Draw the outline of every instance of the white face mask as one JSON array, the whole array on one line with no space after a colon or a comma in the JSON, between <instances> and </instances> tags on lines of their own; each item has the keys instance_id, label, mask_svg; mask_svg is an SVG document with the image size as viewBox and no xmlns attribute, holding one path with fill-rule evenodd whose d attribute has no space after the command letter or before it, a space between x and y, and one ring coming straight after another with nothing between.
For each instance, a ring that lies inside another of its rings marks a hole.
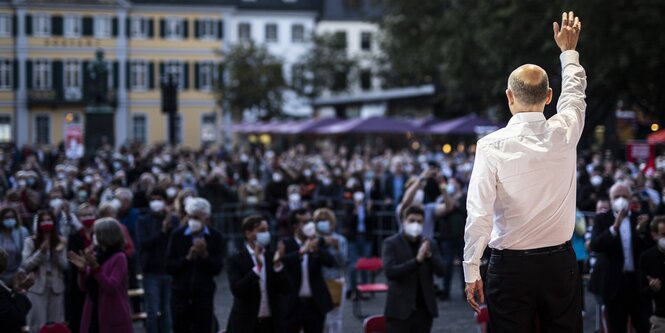
<instances>
[{"instance_id":1,"label":"white face mask","mask_svg":"<svg viewBox=\"0 0 665 333\"><path fill-rule=\"evenodd\" d=\"M151 211L156 212L160 212L165 208L165 204L163 200L153 200L149 203Z\"/></svg>"},{"instance_id":2,"label":"white face mask","mask_svg":"<svg viewBox=\"0 0 665 333\"><path fill-rule=\"evenodd\" d=\"M291 193L288 198L291 203L299 203L301 201L301 197L300 194L296 193Z\"/></svg>"},{"instance_id":3,"label":"white face mask","mask_svg":"<svg viewBox=\"0 0 665 333\"><path fill-rule=\"evenodd\" d=\"M591 177L590 182L593 186L597 187L601 185L603 181L603 180L602 176L598 175L595 175Z\"/></svg>"},{"instance_id":4,"label":"white face mask","mask_svg":"<svg viewBox=\"0 0 665 333\"><path fill-rule=\"evenodd\" d=\"M621 211L628 208L629 204L628 200L622 197L620 197L613 200L612 205L613 212L617 214Z\"/></svg>"},{"instance_id":5,"label":"white face mask","mask_svg":"<svg viewBox=\"0 0 665 333\"><path fill-rule=\"evenodd\" d=\"M63 200L60 198L56 198L50 200L49 204L52 209L56 210L61 208L63 204Z\"/></svg>"},{"instance_id":6,"label":"white face mask","mask_svg":"<svg viewBox=\"0 0 665 333\"><path fill-rule=\"evenodd\" d=\"M355 192L353 195L353 200L356 202L363 202L364 200L365 194L362 192Z\"/></svg>"},{"instance_id":7,"label":"white face mask","mask_svg":"<svg viewBox=\"0 0 665 333\"><path fill-rule=\"evenodd\" d=\"M331 231L331 227L330 222L326 220L321 220L323 221L318 221L316 225L318 231L323 234L329 234Z\"/></svg>"},{"instance_id":8,"label":"white face mask","mask_svg":"<svg viewBox=\"0 0 665 333\"><path fill-rule=\"evenodd\" d=\"M307 222L302 228L303 235L304 235L308 238L309 238L315 235L316 231L316 227L314 223L311 221Z\"/></svg>"},{"instance_id":9,"label":"white face mask","mask_svg":"<svg viewBox=\"0 0 665 333\"><path fill-rule=\"evenodd\" d=\"M404 226L404 230L405 234L409 236L414 238L419 236L422 234L423 228L422 224L413 222L415 223L408 223Z\"/></svg>"},{"instance_id":10,"label":"white face mask","mask_svg":"<svg viewBox=\"0 0 665 333\"><path fill-rule=\"evenodd\" d=\"M456 186L453 184L449 183L448 185L447 183L446 189L447 193L451 195L455 193L456 191Z\"/></svg>"},{"instance_id":11,"label":"white face mask","mask_svg":"<svg viewBox=\"0 0 665 333\"><path fill-rule=\"evenodd\" d=\"M259 185L258 179L254 178L253 178L249 180L249 185L252 187L258 187Z\"/></svg>"},{"instance_id":12,"label":"white face mask","mask_svg":"<svg viewBox=\"0 0 665 333\"><path fill-rule=\"evenodd\" d=\"M177 190L175 187L169 187L168 189L167 187L166 193L169 198L175 198L177 194L178 191Z\"/></svg>"},{"instance_id":13,"label":"white face mask","mask_svg":"<svg viewBox=\"0 0 665 333\"><path fill-rule=\"evenodd\" d=\"M256 240L257 244L261 246L262 248L266 248L270 243L270 234L267 230L266 232L258 232L256 235Z\"/></svg>"},{"instance_id":14,"label":"white face mask","mask_svg":"<svg viewBox=\"0 0 665 333\"><path fill-rule=\"evenodd\" d=\"M283 178L281 174L279 173L275 173L272 178L274 182L281 182Z\"/></svg>"},{"instance_id":15,"label":"white face mask","mask_svg":"<svg viewBox=\"0 0 665 333\"><path fill-rule=\"evenodd\" d=\"M194 232L198 232L199 231L203 228L203 224L200 220L194 219L189 219L188 221L188 225L190 229Z\"/></svg>"}]
</instances>

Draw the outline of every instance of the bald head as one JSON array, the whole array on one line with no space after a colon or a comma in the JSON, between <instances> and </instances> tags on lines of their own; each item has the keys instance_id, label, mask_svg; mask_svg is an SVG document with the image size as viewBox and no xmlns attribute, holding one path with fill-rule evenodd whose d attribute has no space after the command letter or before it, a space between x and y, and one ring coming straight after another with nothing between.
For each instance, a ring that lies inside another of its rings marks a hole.
<instances>
[{"instance_id":1,"label":"bald head","mask_svg":"<svg viewBox=\"0 0 665 333\"><path fill-rule=\"evenodd\" d=\"M548 99L549 87L547 73L539 66L530 64L526 64L519 67L513 71L509 77L508 84L508 90L511 91L516 102L524 106L532 106L546 103Z\"/></svg>"}]
</instances>

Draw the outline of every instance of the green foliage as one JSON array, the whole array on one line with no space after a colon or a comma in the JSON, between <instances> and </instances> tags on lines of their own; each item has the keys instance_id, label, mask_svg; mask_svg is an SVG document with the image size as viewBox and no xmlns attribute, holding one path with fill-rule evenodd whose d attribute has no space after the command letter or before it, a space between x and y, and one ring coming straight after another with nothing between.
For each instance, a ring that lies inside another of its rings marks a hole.
<instances>
[{"instance_id":1,"label":"green foliage","mask_svg":"<svg viewBox=\"0 0 665 333\"><path fill-rule=\"evenodd\" d=\"M347 90L349 77L357 67L357 60L349 57L346 47L346 36L341 34L324 33L324 34L314 35L311 40L312 45L309 51L302 56L297 62L300 72L294 73L295 83L292 88L302 96L313 99L321 95L322 92L329 91L337 93L342 92Z\"/></svg>"},{"instance_id":2,"label":"green foliage","mask_svg":"<svg viewBox=\"0 0 665 333\"><path fill-rule=\"evenodd\" d=\"M417 6L403 0L382 0L382 5L388 12L380 22L385 36L382 45L386 67L383 76L388 86L400 86L433 82L440 87L437 99L441 104L438 115L446 117L495 109L505 118L509 116L504 95L507 77L513 69L524 63L538 64L549 73L551 85L557 97L560 90L559 50L553 40L552 21L560 21L562 10L572 10L581 17L583 23L581 39L578 48L588 76L587 100L588 104L587 128L614 120L612 114L618 102L623 101L629 107L638 108L651 118L665 120L665 68L662 53L665 48L665 2L657 0L575 1L558 0L550 1L528 0L420 0ZM551 103L546 112L553 113L555 103Z\"/></svg>"},{"instance_id":3,"label":"green foliage","mask_svg":"<svg viewBox=\"0 0 665 333\"><path fill-rule=\"evenodd\" d=\"M282 69L282 61L269 53L265 46L257 46L252 42L235 44L228 50L220 52L221 60L219 67L219 78L216 90L223 108L226 102L231 109L234 121L242 120L244 111L255 112L260 119L268 119L280 114L283 101L282 94L286 86Z\"/></svg>"}]
</instances>

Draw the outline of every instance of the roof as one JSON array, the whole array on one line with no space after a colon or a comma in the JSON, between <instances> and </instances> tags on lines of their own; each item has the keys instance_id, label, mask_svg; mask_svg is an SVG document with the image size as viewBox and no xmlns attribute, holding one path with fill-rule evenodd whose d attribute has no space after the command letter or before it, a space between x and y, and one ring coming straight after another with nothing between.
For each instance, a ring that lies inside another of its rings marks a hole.
<instances>
[{"instance_id":1,"label":"roof","mask_svg":"<svg viewBox=\"0 0 665 333\"><path fill-rule=\"evenodd\" d=\"M374 21L379 19L382 15L382 11L378 1L374 0L322 0L324 3L321 20L338 21Z\"/></svg>"},{"instance_id":2,"label":"roof","mask_svg":"<svg viewBox=\"0 0 665 333\"><path fill-rule=\"evenodd\" d=\"M324 97L315 99L313 103L316 106L339 105L362 103L378 102L396 99L400 99L417 97L430 96L434 95L435 91L434 85L431 84L427 85L408 87L388 89L372 92L363 92L356 94L341 95L330 97Z\"/></svg>"}]
</instances>

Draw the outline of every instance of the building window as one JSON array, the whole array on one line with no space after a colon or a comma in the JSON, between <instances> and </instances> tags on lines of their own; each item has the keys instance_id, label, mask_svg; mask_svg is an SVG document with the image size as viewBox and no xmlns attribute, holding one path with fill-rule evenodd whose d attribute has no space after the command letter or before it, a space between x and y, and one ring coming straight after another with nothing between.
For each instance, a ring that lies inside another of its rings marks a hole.
<instances>
[{"instance_id":1,"label":"building window","mask_svg":"<svg viewBox=\"0 0 665 333\"><path fill-rule=\"evenodd\" d=\"M199 65L199 86L200 90L211 91L213 87L214 73L214 62L204 62Z\"/></svg>"},{"instance_id":2,"label":"building window","mask_svg":"<svg viewBox=\"0 0 665 333\"><path fill-rule=\"evenodd\" d=\"M184 75L182 75L183 70L183 66L182 62L176 60L172 60L165 63L164 72L165 75L169 75L169 74L173 76L174 81L178 83L178 89L184 89Z\"/></svg>"},{"instance_id":3,"label":"building window","mask_svg":"<svg viewBox=\"0 0 665 333\"><path fill-rule=\"evenodd\" d=\"M166 28L165 36L169 39L182 39L184 34L183 31L183 20L180 18L170 18L166 20L165 30Z\"/></svg>"},{"instance_id":4,"label":"building window","mask_svg":"<svg viewBox=\"0 0 665 333\"><path fill-rule=\"evenodd\" d=\"M149 21L147 18L138 16L139 17L132 17L130 27L130 34L132 38L137 39L142 39L148 37L149 29Z\"/></svg>"},{"instance_id":5,"label":"building window","mask_svg":"<svg viewBox=\"0 0 665 333\"><path fill-rule=\"evenodd\" d=\"M95 29L94 34L96 38L110 38L112 31L112 23L110 15L99 15L95 17Z\"/></svg>"},{"instance_id":6,"label":"building window","mask_svg":"<svg viewBox=\"0 0 665 333\"><path fill-rule=\"evenodd\" d=\"M34 60L33 67L33 88L36 90L49 90L51 87L52 77L51 64L48 60L44 59Z\"/></svg>"},{"instance_id":7,"label":"building window","mask_svg":"<svg viewBox=\"0 0 665 333\"><path fill-rule=\"evenodd\" d=\"M13 75L12 60L10 59L0 59L0 90L11 90L13 85L12 78L13 80Z\"/></svg>"},{"instance_id":8,"label":"building window","mask_svg":"<svg viewBox=\"0 0 665 333\"><path fill-rule=\"evenodd\" d=\"M0 14L0 37L8 37L12 35L12 18L10 15L6 14Z\"/></svg>"},{"instance_id":9,"label":"building window","mask_svg":"<svg viewBox=\"0 0 665 333\"><path fill-rule=\"evenodd\" d=\"M12 131L11 116L4 114L0 116L0 142L8 142L12 141Z\"/></svg>"},{"instance_id":10,"label":"building window","mask_svg":"<svg viewBox=\"0 0 665 333\"><path fill-rule=\"evenodd\" d=\"M347 46L347 35L345 31L336 31L334 35L336 39L336 42L343 46L345 49Z\"/></svg>"},{"instance_id":11,"label":"building window","mask_svg":"<svg viewBox=\"0 0 665 333\"><path fill-rule=\"evenodd\" d=\"M64 64L64 94L66 100L80 100L82 96L82 73L81 64L80 60L66 60Z\"/></svg>"},{"instance_id":12,"label":"building window","mask_svg":"<svg viewBox=\"0 0 665 333\"><path fill-rule=\"evenodd\" d=\"M130 65L130 89L134 91L144 91L148 89L148 83L149 79L148 74L148 63L144 60L134 60Z\"/></svg>"},{"instance_id":13,"label":"building window","mask_svg":"<svg viewBox=\"0 0 665 333\"><path fill-rule=\"evenodd\" d=\"M304 42L304 26L301 24L296 24L292 25L292 42L295 43L300 43Z\"/></svg>"},{"instance_id":14,"label":"building window","mask_svg":"<svg viewBox=\"0 0 665 333\"><path fill-rule=\"evenodd\" d=\"M70 38L77 38L81 36L82 28L81 17L78 15L67 15L64 19L64 36Z\"/></svg>"},{"instance_id":15,"label":"building window","mask_svg":"<svg viewBox=\"0 0 665 333\"><path fill-rule=\"evenodd\" d=\"M238 28L238 40L241 41L249 41L251 38L251 27L249 23L239 23Z\"/></svg>"},{"instance_id":16,"label":"building window","mask_svg":"<svg viewBox=\"0 0 665 333\"><path fill-rule=\"evenodd\" d=\"M361 50L366 51L372 50L371 49L372 34L369 32L362 32L361 35Z\"/></svg>"},{"instance_id":17,"label":"building window","mask_svg":"<svg viewBox=\"0 0 665 333\"><path fill-rule=\"evenodd\" d=\"M371 80L371 73L369 70L365 70L360 72L360 85L362 90L370 90L372 85Z\"/></svg>"},{"instance_id":18,"label":"building window","mask_svg":"<svg viewBox=\"0 0 665 333\"><path fill-rule=\"evenodd\" d=\"M132 137L135 142L144 144L147 143L147 120L145 115L140 114L136 114L132 116Z\"/></svg>"},{"instance_id":19,"label":"building window","mask_svg":"<svg viewBox=\"0 0 665 333\"><path fill-rule=\"evenodd\" d=\"M33 23L33 35L36 37L49 37L51 32L51 20L50 15L44 13L34 14Z\"/></svg>"},{"instance_id":20,"label":"building window","mask_svg":"<svg viewBox=\"0 0 665 333\"><path fill-rule=\"evenodd\" d=\"M218 25L216 20L210 19L203 19L198 22L199 26L199 37L202 39L216 39L217 35L217 29Z\"/></svg>"},{"instance_id":21,"label":"building window","mask_svg":"<svg viewBox=\"0 0 665 333\"><path fill-rule=\"evenodd\" d=\"M217 137L216 133L217 131L216 120L216 116L213 112L209 114L203 114L201 122L201 140L203 144L207 144L216 142Z\"/></svg>"},{"instance_id":22,"label":"building window","mask_svg":"<svg viewBox=\"0 0 665 333\"><path fill-rule=\"evenodd\" d=\"M278 28L277 24L271 23L270 24L266 24L265 29L265 41L268 42L278 42Z\"/></svg>"},{"instance_id":23,"label":"building window","mask_svg":"<svg viewBox=\"0 0 665 333\"><path fill-rule=\"evenodd\" d=\"M47 115L37 115L35 119L34 144L50 144L50 117Z\"/></svg>"},{"instance_id":24,"label":"building window","mask_svg":"<svg viewBox=\"0 0 665 333\"><path fill-rule=\"evenodd\" d=\"M294 89L299 91L303 89L304 89L305 71L305 66L301 64L296 64L292 66L291 73L291 84Z\"/></svg>"}]
</instances>

